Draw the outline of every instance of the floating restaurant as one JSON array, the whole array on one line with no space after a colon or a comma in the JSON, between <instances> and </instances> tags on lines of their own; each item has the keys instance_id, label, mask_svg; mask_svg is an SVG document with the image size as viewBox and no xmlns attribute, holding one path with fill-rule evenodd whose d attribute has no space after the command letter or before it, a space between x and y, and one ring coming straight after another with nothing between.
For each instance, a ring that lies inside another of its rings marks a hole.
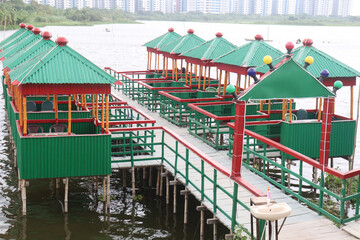
<instances>
[{"instance_id":1,"label":"floating restaurant","mask_svg":"<svg viewBox=\"0 0 360 240\"><path fill-rule=\"evenodd\" d=\"M71 178L89 178L102 186L104 206L110 207L110 180L112 168L122 169L125 185L127 170L131 171L131 186L134 199L136 194L136 178L140 178L140 168L143 179L148 179L150 186L156 183L156 195L166 198L166 205L172 203L176 215L177 198L184 197L184 224L188 224L189 207L188 200L190 194L194 195L201 204L195 209L200 212L200 238L204 239L205 223L213 225L213 238L218 239L217 224L224 224L231 232L225 237L232 240L238 230L251 239L266 239L290 238L301 229L297 236L303 240L308 233L312 238L325 237L316 230L315 223L328 228L327 238L341 238L351 236L332 225L333 221L355 236L350 230L359 218L360 192L360 169L353 169L357 122L354 118L354 87L360 73L314 47L311 39L305 39L302 46L294 49L294 44L288 41L285 54L265 42L260 34L244 46L236 46L229 42L219 32L214 39L206 41L196 35L190 28L184 36L177 34L172 27L164 34L144 44L148 53L146 70L121 72L108 67L104 71L68 46L66 37L58 37L55 42L51 40L51 34L29 25L19 24L20 29L0 43L0 55L3 66L3 91L12 145L15 155L14 164L18 173L23 215L27 214L26 201L26 189L28 180L45 179L55 180L57 189L64 181L64 213L71 212L71 202L68 198ZM336 96L341 93L341 87L350 87L350 117L337 114L335 107ZM333 158L348 162L350 171L342 172L334 167ZM305 99L313 102L314 108L298 108L297 100ZM339 191L328 182L328 176L337 179ZM325 206L329 200L335 202L336 212ZM205 220L205 211L211 212L213 217Z\"/></svg>"}]
</instances>

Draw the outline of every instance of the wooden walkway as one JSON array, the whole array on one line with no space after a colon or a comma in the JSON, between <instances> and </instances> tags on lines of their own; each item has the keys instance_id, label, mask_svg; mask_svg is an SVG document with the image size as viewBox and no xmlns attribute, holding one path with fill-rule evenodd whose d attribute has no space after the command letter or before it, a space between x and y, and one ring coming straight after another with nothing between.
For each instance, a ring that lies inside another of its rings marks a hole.
<instances>
[{"instance_id":1,"label":"wooden walkway","mask_svg":"<svg viewBox=\"0 0 360 240\"><path fill-rule=\"evenodd\" d=\"M291 215L287 219L280 233L279 238L284 239L358 239L336 227L332 221L318 214L282 192L260 177L243 167L242 170L242 177L264 193L269 185L271 192L271 197L277 202L286 202L292 209ZM210 157L215 160L227 169L231 169L231 160L227 155L227 151L217 151L212 147L190 135L186 128L181 128L161 118L157 112L152 112L126 96L117 90L111 89L114 95L128 102L128 104L137 108L156 120L156 126L162 126L167 127ZM237 211L237 221L250 230L250 216L248 211L238 204ZM217 198L217 202L222 205L227 214L231 217L232 206L232 202L225 193L218 191ZM233 192L233 181L224 175L218 174L218 184L231 193ZM238 199L250 207L250 198L254 196L247 190L239 186L238 193ZM146 162L136 161L134 167L157 166L161 165L161 161L150 161ZM224 225L230 228L231 222L220 211L215 215ZM198 184L200 190L200 174L190 170L189 175L194 177L193 182ZM190 153L191 163L200 168L200 158ZM131 164L117 163L113 163L111 168L129 168ZM190 186L189 189L194 196L199 200L201 199L201 193L194 188ZM212 184L205 184L205 192L210 195L213 191ZM211 211L212 205L205 199L202 203ZM213 170L212 166L205 164L205 171L211 173ZM185 165L179 162L178 169L185 172ZM181 176L177 175L177 179L183 183L186 182ZM164 164L165 168L171 171L171 168ZM167 140L171 143L170 135Z\"/></svg>"}]
</instances>

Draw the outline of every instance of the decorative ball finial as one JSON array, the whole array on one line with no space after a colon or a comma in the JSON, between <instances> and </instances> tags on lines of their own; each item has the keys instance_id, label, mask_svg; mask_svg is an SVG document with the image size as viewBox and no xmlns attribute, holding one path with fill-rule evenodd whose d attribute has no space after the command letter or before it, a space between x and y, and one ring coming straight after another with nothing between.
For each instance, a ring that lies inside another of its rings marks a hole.
<instances>
[{"instance_id":1,"label":"decorative ball finial","mask_svg":"<svg viewBox=\"0 0 360 240\"><path fill-rule=\"evenodd\" d=\"M49 40L52 36L52 34L50 32L46 31L44 32L43 32L41 36L42 36L44 40Z\"/></svg>"},{"instance_id":2,"label":"decorative ball finial","mask_svg":"<svg viewBox=\"0 0 360 240\"><path fill-rule=\"evenodd\" d=\"M220 38L224 35L220 32L217 32L216 35L216 37Z\"/></svg>"},{"instance_id":3,"label":"decorative ball finial","mask_svg":"<svg viewBox=\"0 0 360 240\"><path fill-rule=\"evenodd\" d=\"M26 24L24 23L20 23L19 26L22 30L23 29L26 27Z\"/></svg>"},{"instance_id":4,"label":"decorative ball finial","mask_svg":"<svg viewBox=\"0 0 360 240\"><path fill-rule=\"evenodd\" d=\"M313 64L314 60L314 58L310 56L308 56L305 58L305 62L304 67L306 70L308 66L312 64Z\"/></svg>"},{"instance_id":5,"label":"decorative ball finial","mask_svg":"<svg viewBox=\"0 0 360 240\"><path fill-rule=\"evenodd\" d=\"M168 32L174 32L174 28L170 28L169 27Z\"/></svg>"},{"instance_id":6,"label":"decorative ball finial","mask_svg":"<svg viewBox=\"0 0 360 240\"><path fill-rule=\"evenodd\" d=\"M313 43L313 40L311 39L304 39L303 44L305 46L311 47Z\"/></svg>"},{"instance_id":7,"label":"decorative ball finial","mask_svg":"<svg viewBox=\"0 0 360 240\"><path fill-rule=\"evenodd\" d=\"M193 34L194 32L194 30L192 29L188 29L187 33L189 34Z\"/></svg>"},{"instance_id":8,"label":"decorative ball finial","mask_svg":"<svg viewBox=\"0 0 360 240\"><path fill-rule=\"evenodd\" d=\"M343 84L342 81L338 80L334 82L333 89L333 93L336 94L336 91L342 88Z\"/></svg>"},{"instance_id":9,"label":"decorative ball finial","mask_svg":"<svg viewBox=\"0 0 360 240\"><path fill-rule=\"evenodd\" d=\"M36 35L39 35L41 31L39 28L35 28L31 31Z\"/></svg>"},{"instance_id":10,"label":"decorative ball finial","mask_svg":"<svg viewBox=\"0 0 360 240\"><path fill-rule=\"evenodd\" d=\"M67 45L68 41L65 37L58 37L55 42L60 46L63 47Z\"/></svg>"},{"instance_id":11,"label":"decorative ball finial","mask_svg":"<svg viewBox=\"0 0 360 240\"><path fill-rule=\"evenodd\" d=\"M254 79L255 85L258 81L259 83L259 80L256 75L256 69L254 68L250 68L247 70L247 74Z\"/></svg>"},{"instance_id":12,"label":"decorative ball finial","mask_svg":"<svg viewBox=\"0 0 360 240\"><path fill-rule=\"evenodd\" d=\"M324 80L325 79L329 76L329 71L325 69L321 71L319 81L322 83Z\"/></svg>"},{"instance_id":13,"label":"decorative ball finial","mask_svg":"<svg viewBox=\"0 0 360 240\"><path fill-rule=\"evenodd\" d=\"M229 84L226 88L226 92L230 94L234 93L235 91L235 86L231 84Z\"/></svg>"},{"instance_id":14,"label":"decorative ball finial","mask_svg":"<svg viewBox=\"0 0 360 240\"><path fill-rule=\"evenodd\" d=\"M264 57L263 60L264 63L269 66L271 72L272 71L275 69L272 64L272 57L268 55Z\"/></svg>"},{"instance_id":15,"label":"decorative ball finial","mask_svg":"<svg viewBox=\"0 0 360 240\"><path fill-rule=\"evenodd\" d=\"M259 34L255 35L254 39L255 37L255 40L259 41L263 40L263 36Z\"/></svg>"},{"instance_id":16,"label":"decorative ball finial","mask_svg":"<svg viewBox=\"0 0 360 240\"><path fill-rule=\"evenodd\" d=\"M294 43L289 41L290 42L287 42L285 46L287 50L287 54L290 55L292 50L293 50L294 46Z\"/></svg>"},{"instance_id":17,"label":"decorative ball finial","mask_svg":"<svg viewBox=\"0 0 360 240\"><path fill-rule=\"evenodd\" d=\"M34 28L33 25L27 25L27 29L30 31Z\"/></svg>"}]
</instances>

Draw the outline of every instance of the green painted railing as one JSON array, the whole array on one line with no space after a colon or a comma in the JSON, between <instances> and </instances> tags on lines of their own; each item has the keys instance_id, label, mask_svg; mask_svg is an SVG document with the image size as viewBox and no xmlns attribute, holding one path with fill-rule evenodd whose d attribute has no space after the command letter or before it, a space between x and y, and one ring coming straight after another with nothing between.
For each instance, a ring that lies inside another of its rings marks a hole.
<instances>
[{"instance_id":1,"label":"green painted railing","mask_svg":"<svg viewBox=\"0 0 360 240\"><path fill-rule=\"evenodd\" d=\"M279 148L283 145L274 142L269 139L265 140L262 136L250 131L245 131L244 152L247 157L242 165L254 172L284 191L315 210L320 214L325 215L336 223L343 224L360 218L359 212L360 194L360 175L359 171L350 175L339 174L327 167L320 166L317 161L310 159L305 156L301 159L293 154L291 150L286 152ZM313 169L320 172L320 181L316 180L315 182L304 177L304 168ZM325 186L326 175L330 176L333 181L340 183L340 189L337 193L334 189L330 189ZM300 161L295 170L293 165L291 168L286 167L286 163L285 154L289 154ZM305 184L313 189L319 195L312 200L305 196L304 189ZM279 181L273 179L267 170L268 167L282 170ZM267 156L270 146L272 147L270 151L278 151L281 157L279 162ZM336 205L326 209L325 196L332 201L336 201ZM355 186L355 193L346 194L348 191L348 184L351 180ZM346 210L345 205L352 205L353 213L346 216ZM289 181L294 181L293 185L298 185L298 191L293 189ZM339 212L330 211L331 208L334 209L337 207L339 208Z\"/></svg>"}]
</instances>

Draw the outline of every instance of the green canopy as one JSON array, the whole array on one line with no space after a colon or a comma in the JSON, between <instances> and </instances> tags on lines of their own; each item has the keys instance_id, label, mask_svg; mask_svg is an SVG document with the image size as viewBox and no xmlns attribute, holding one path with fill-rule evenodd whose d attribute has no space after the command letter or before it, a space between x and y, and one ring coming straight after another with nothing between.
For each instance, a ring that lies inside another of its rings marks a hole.
<instances>
[{"instance_id":1,"label":"green canopy","mask_svg":"<svg viewBox=\"0 0 360 240\"><path fill-rule=\"evenodd\" d=\"M271 46L262 40L253 40L251 42L241 46L213 60L214 63L219 63L237 66L244 67L251 67L258 66L263 64L263 56L270 55L273 59L283 55L283 53L275 48Z\"/></svg>"},{"instance_id":2,"label":"green canopy","mask_svg":"<svg viewBox=\"0 0 360 240\"><path fill-rule=\"evenodd\" d=\"M48 51L42 53L19 66L9 72L12 83L17 84L112 84L117 80L81 55L69 47L56 45Z\"/></svg>"},{"instance_id":3,"label":"green canopy","mask_svg":"<svg viewBox=\"0 0 360 240\"><path fill-rule=\"evenodd\" d=\"M222 38L222 34L221 33L217 33L215 38L206 42L203 43L198 46L191 49L181 54L181 56L189 57L199 59L204 61L205 60L212 60L227 53L237 47L233 44L229 42L224 38Z\"/></svg>"},{"instance_id":4,"label":"green canopy","mask_svg":"<svg viewBox=\"0 0 360 240\"><path fill-rule=\"evenodd\" d=\"M22 32L14 38L13 38L2 46L1 45L0 50L1 48L3 52L4 51L8 48L14 45L15 44L16 44L28 37L29 35L33 35L33 32L29 30L25 29L26 30Z\"/></svg>"},{"instance_id":5,"label":"green canopy","mask_svg":"<svg viewBox=\"0 0 360 240\"><path fill-rule=\"evenodd\" d=\"M276 68L275 70L264 75L262 79L256 84L244 91L238 100L248 100L252 99L256 100L271 99L280 99L303 98L324 97L335 96L335 94L326 87L296 62L291 58L284 60L284 63Z\"/></svg>"},{"instance_id":6,"label":"green canopy","mask_svg":"<svg viewBox=\"0 0 360 240\"><path fill-rule=\"evenodd\" d=\"M10 42L15 38L20 35L24 32L28 30L24 27L27 25L23 24L25 25L19 29L11 35L2 41L0 43L0 49L3 49L1 48Z\"/></svg>"},{"instance_id":7,"label":"green canopy","mask_svg":"<svg viewBox=\"0 0 360 240\"><path fill-rule=\"evenodd\" d=\"M29 36L8 48L1 52L0 53L0 60L2 60L2 61L7 58L14 54L30 45L31 45L37 42L43 38L39 35L31 34Z\"/></svg>"},{"instance_id":8,"label":"green canopy","mask_svg":"<svg viewBox=\"0 0 360 240\"><path fill-rule=\"evenodd\" d=\"M146 43L143 45L149 48L156 49L158 49L165 46L176 39L181 37L179 34L175 33L173 28L169 28L168 32Z\"/></svg>"},{"instance_id":9,"label":"green canopy","mask_svg":"<svg viewBox=\"0 0 360 240\"><path fill-rule=\"evenodd\" d=\"M180 54L189 50L205 42L206 41L194 34L192 29L189 29L187 34L181 37L176 39L160 49L160 51L161 51L173 54Z\"/></svg>"}]
</instances>

